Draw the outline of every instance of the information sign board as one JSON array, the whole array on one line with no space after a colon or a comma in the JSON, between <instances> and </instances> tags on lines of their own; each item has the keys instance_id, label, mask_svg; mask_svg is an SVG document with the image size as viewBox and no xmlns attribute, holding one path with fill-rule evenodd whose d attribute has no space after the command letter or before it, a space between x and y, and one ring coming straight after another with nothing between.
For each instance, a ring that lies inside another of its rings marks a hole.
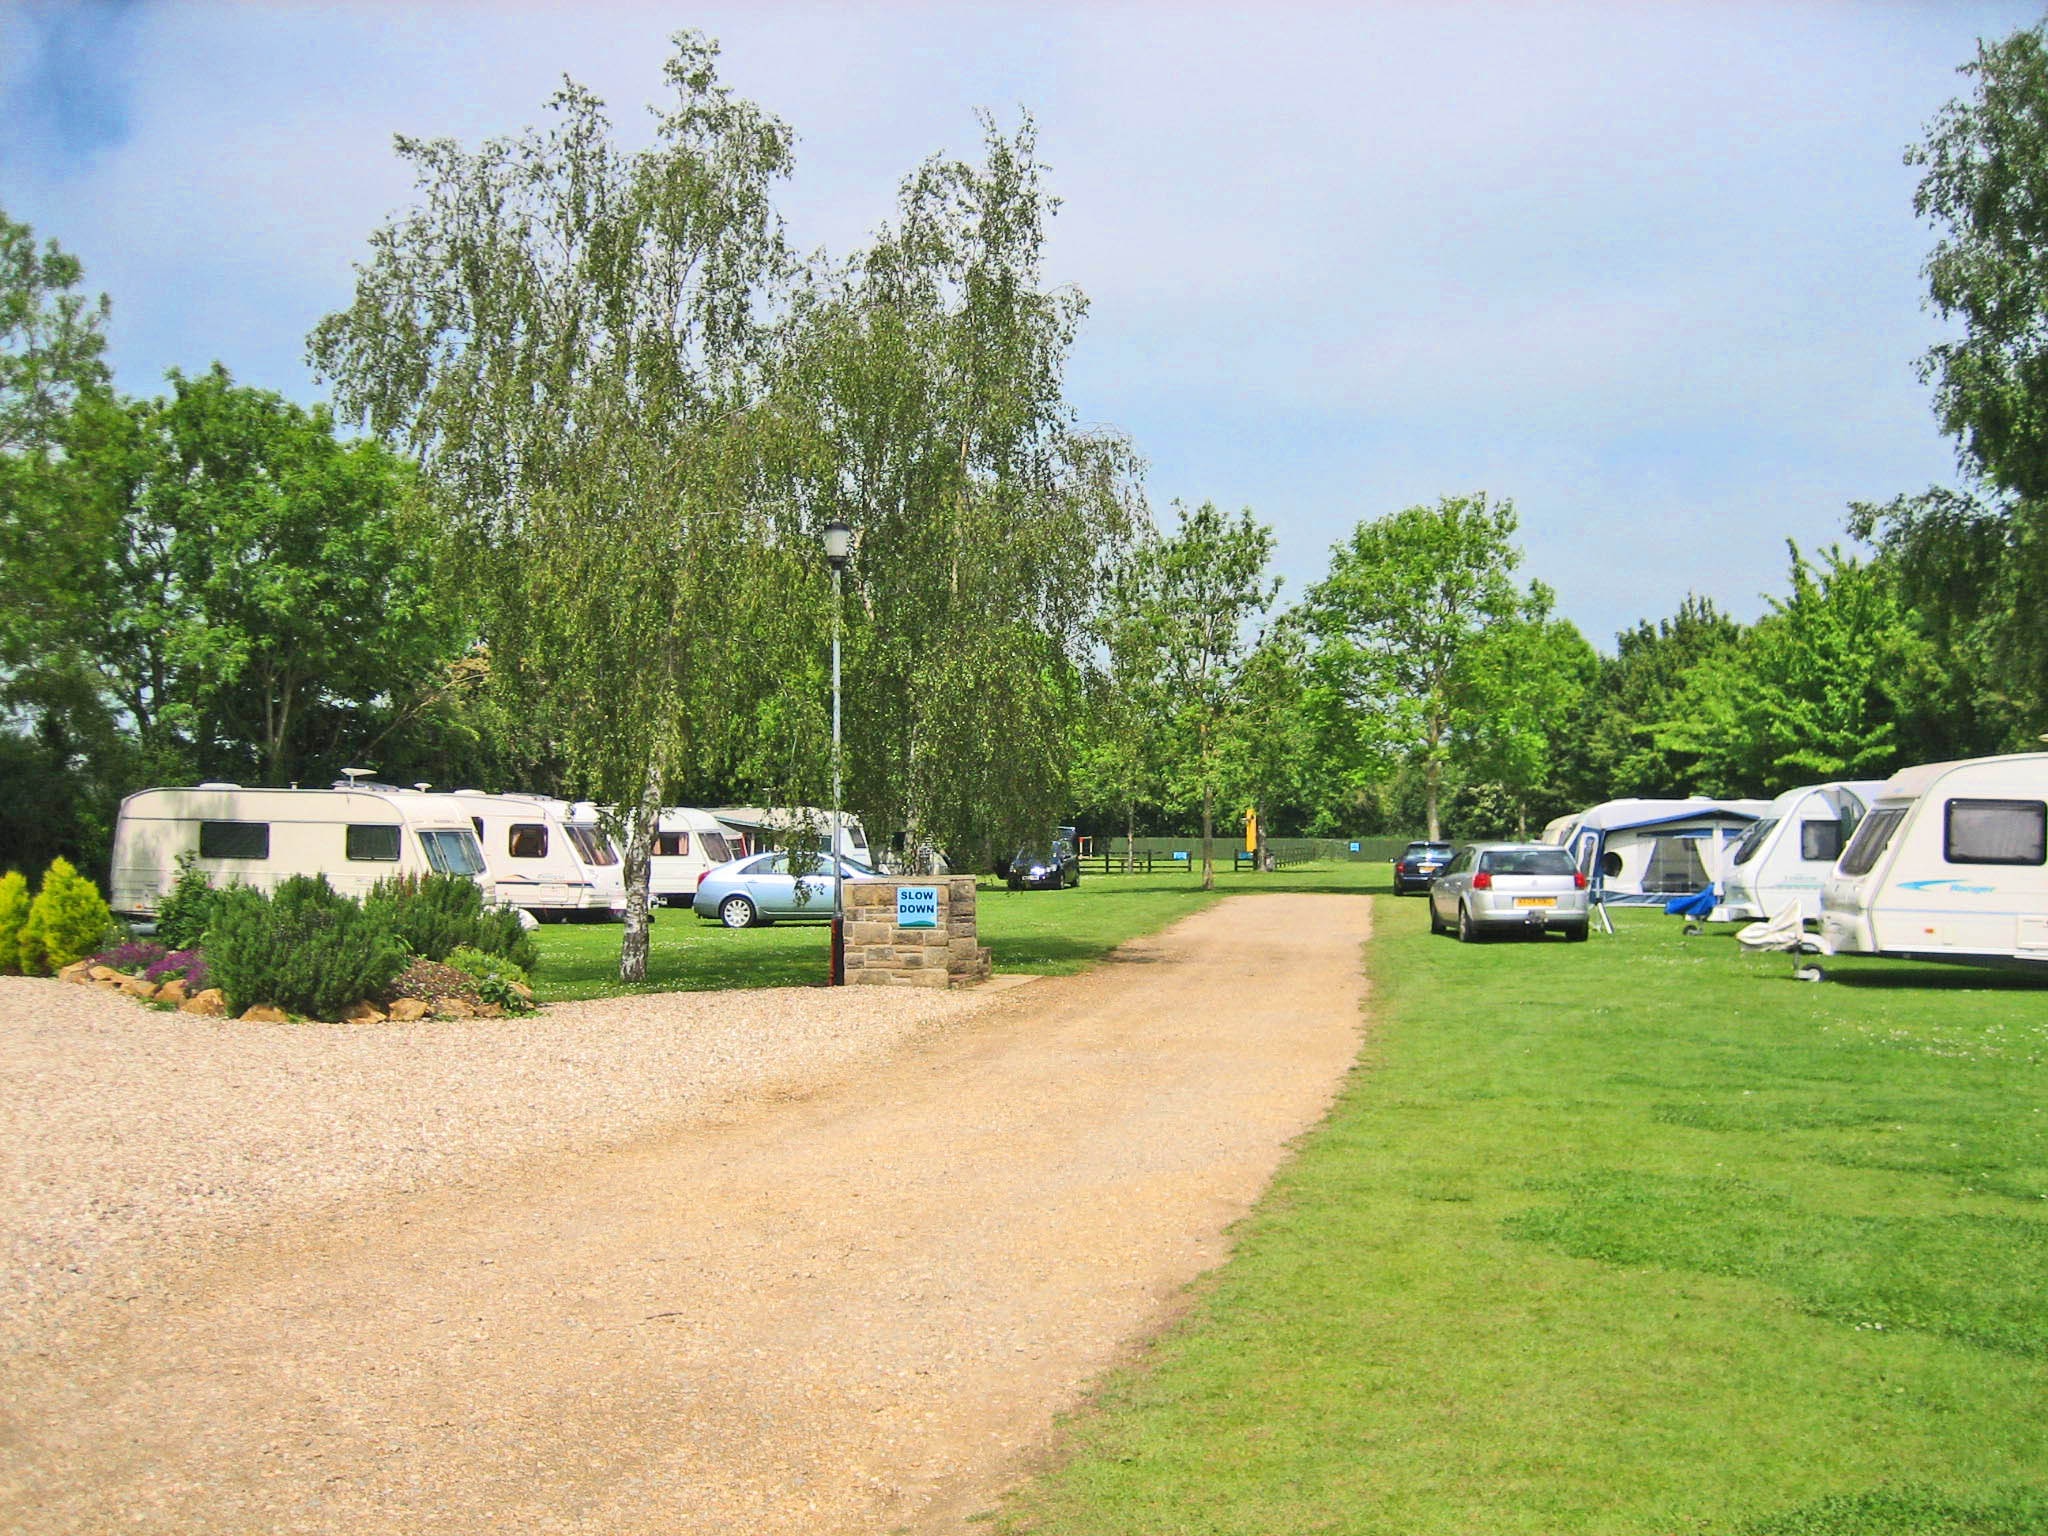
<instances>
[{"instance_id":1,"label":"information sign board","mask_svg":"<svg viewBox=\"0 0 2048 1536\"><path fill-rule=\"evenodd\" d=\"M1178 850L1173 852L1172 856L1175 861L1187 861L1190 857L1188 852L1183 850Z\"/></svg>"},{"instance_id":2,"label":"information sign board","mask_svg":"<svg viewBox=\"0 0 2048 1536\"><path fill-rule=\"evenodd\" d=\"M898 886L896 893L897 901L896 925L901 928L936 928L938 921L938 888L934 885Z\"/></svg>"}]
</instances>

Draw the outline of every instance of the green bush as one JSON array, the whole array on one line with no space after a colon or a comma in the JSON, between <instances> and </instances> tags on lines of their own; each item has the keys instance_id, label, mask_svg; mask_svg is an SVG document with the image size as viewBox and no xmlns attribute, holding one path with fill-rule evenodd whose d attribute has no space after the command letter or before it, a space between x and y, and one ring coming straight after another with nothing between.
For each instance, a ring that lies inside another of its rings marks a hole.
<instances>
[{"instance_id":1,"label":"green bush","mask_svg":"<svg viewBox=\"0 0 2048 1536\"><path fill-rule=\"evenodd\" d=\"M503 956L529 972L539 957L513 909L484 909L480 886L465 876L434 874L425 876L396 876L377 882L364 905L386 915L392 927L413 954L440 963L455 950L464 947Z\"/></svg>"},{"instance_id":2,"label":"green bush","mask_svg":"<svg viewBox=\"0 0 2048 1536\"><path fill-rule=\"evenodd\" d=\"M195 854L187 852L177 857L178 875L172 890L159 904L156 917L156 936L170 951L191 949L200 945L218 902L219 895L205 874L194 867Z\"/></svg>"},{"instance_id":3,"label":"green bush","mask_svg":"<svg viewBox=\"0 0 2048 1536\"><path fill-rule=\"evenodd\" d=\"M322 876L294 876L280 883L271 895L235 887L218 893L213 918L207 932L206 958L210 980L224 991L228 1008L236 1013L261 1002L320 1019L337 1019L346 1008L381 991L403 970L409 958L385 911L358 904L334 891Z\"/></svg>"},{"instance_id":4,"label":"green bush","mask_svg":"<svg viewBox=\"0 0 2048 1536\"><path fill-rule=\"evenodd\" d=\"M100 950L115 931L110 910L93 882L80 875L68 861L60 857L51 862L18 933L19 966L24 974L44 976Z\"/></svg>"},{"instance_id":5,"label":"green bush","mask_svg":"<svg viewBox=\"0 0 2048 1536\"><path fill-rule=\"evenodd\" d=\"M523 969L505 957L465 946L451 952L445 963L473 978L477 984L477 992L482 1001L499 1005L509 1013L525 1013L533 1009L528 975Z\"/></svg>"},{"instance_id":6,"label":"green bush","mask_svg":"<svg viewBox=\"0 0 2048 1536\"><path fill-rule=\"evenodd\" d=\"M20 934L29 914L31 902L26 877L18 871L11 870L0 876L0 974L17 974L21 973L20 952Z\"/></svg>"}]
</instances>

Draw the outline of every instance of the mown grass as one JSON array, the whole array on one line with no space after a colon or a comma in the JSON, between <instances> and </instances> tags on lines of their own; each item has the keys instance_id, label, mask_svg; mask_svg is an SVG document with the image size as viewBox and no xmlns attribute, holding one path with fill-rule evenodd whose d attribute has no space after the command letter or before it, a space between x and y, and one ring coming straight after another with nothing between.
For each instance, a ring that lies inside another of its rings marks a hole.
<instances>
[{"instance_id":1,"label":"mown grass","mask_svg":"<svg viewBox=\"0 0 2048 1536\"><path fill-rule=\"evenodd\" d=\"M1662 915L1624 913L1616 938L1466 946L1428 936L1420 900L1378 899L1369 1048L1337 1108L1242 1230L1234 1260L1201 1288L1188 1320L1071 1425L1071 1456L1004 1509L999 1527L1045 1533L1726 1533L1731 1536L2048 1532L2048 988L1983 972L1839 961L1821 987L1795 982L1783 958L1743 955L1725 935L1687 939Z\"/></svg>"},{"instance_id":2,"label":"mown grass","mask_svg":"<svg viewBox=\"0 0 2048 1536\"><path fill-rule=\"evenodd\" d=\"M1077 972L1132 936L1156 930L1230 893L1246 891L1386 888L1389 878L1385 863L1294 866L1268 875L1219 870L1214 893L1203 893L1197 873L1114 874L1087 873L1078 887L1060 891L1009 891L999 881L983 878L976 901L982 942L991 945L997 970L1051 974ZM547 925L534 934L542 957L534 982L542 1002L616 995L638 991L709 990L824 984L828 953L828 927L819 923L782 923L735 932L676 908L660 912L652 929L647 983L629 987L618 982L619 925Z\"/></svg>"}]
</instances>

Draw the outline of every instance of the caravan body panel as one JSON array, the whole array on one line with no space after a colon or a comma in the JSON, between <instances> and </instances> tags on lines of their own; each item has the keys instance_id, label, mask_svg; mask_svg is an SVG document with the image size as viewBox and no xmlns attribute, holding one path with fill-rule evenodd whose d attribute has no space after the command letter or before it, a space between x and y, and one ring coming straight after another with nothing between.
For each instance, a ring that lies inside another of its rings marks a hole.
<instances>
[{"instance_id":1,"label":"caravan body panel","mask_svg":"<svg viewBox=\"0 0 2048 1536\"><path fill-rule=\"evenodd\" d=\"M123 918L149 920L177 880L180 855L191 855L195 866L218 887L236 883L268 891L290 875L323 875L337 892L360 900L383 877L443 872L469 875L483 887L487 904L496 896L471 823L451 796L366 787L327 789L249 789L231 784L141 790L123 800L113 840L109 906Z\"/></svg>"},{"instance_id":2,"label":"caravan body panel","mask_svg":"<svg viewBox=\"0 0 2048 1536\"><path fill-rule=\"evenodd\" d=\"M1925 765L1903 771L1887 782L1823 889L1822 936L1836 953L2048 967L2048 753L2030 753Z\"/></svg>"},{"instance_id":3,"label":"caravan body panel","mask_svg":"<svg viewBox=\"0 0 2048 1536\"><path fill-rule=\"evenodd\" d=\"M747 855L745 839L708 811L684 807L669 807L660 811L650 858L649 892L652 903L690 907L702 876L713 868Z\"/></svg>"},{"instance_id":4,"label":"caravan body panel","mask_svg":"<svg viewBox=\"0 0 2048 1536\"><path fill-rule=\"evenodd\" d=\"M448 796L465 810L478 835L501 901L530 912L539 920L573 917L607 918L623 908L623 896L616 869L592 871L581 857L578 834L571 830L566 802L535 794L491 794L465 789Z\"/></svg>"},{"instance_id":5,"label":"caravan body panel","mask_svg":"<svg viewBox=\"0 0 2048 1536\"><path fill-rule=\"evenodd\" d=\"M875 866L861 821L851 813L842 813L842 834L835 840L830 835L833 812L815 807L770 807L728 806L714 808L711 813L730 830L744 835L750 851L789 846L807 835L821 849L834 842L841 856L869 866Z\"/></svg>"},{"instance_id":6,"label":"caravan body panel","mask_svg":"<svg viewBox=\"0 0 2048 1536\"><path fill-rule=\"evenodd\" d=\"M1822 888L1853 832L1883 787L1883 781L1843 781L1796 788L1778 797L1732 849L1724 866L1719 903L1709 917L1713 921L1764 921L1776 915L1788 901L1798 900L1803 921L1819 920Z\"/></svg>"}]
</instances>

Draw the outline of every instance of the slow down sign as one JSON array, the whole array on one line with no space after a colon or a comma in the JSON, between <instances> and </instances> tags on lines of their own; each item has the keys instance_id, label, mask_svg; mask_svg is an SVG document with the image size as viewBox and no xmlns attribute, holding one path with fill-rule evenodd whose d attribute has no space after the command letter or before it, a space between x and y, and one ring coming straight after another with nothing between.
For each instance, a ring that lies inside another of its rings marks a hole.
<instances>
[{"instance_id":1,"label":"slow down sign","mask_svg":"<svg viewBox=\"0 0 2048 1536\"><path fill-rule=\"evenodd\" d=\"M933 885L898 886L896 925L901 928L936 928L938 921L938 888Z\"/></svg>"}]
</instances>

